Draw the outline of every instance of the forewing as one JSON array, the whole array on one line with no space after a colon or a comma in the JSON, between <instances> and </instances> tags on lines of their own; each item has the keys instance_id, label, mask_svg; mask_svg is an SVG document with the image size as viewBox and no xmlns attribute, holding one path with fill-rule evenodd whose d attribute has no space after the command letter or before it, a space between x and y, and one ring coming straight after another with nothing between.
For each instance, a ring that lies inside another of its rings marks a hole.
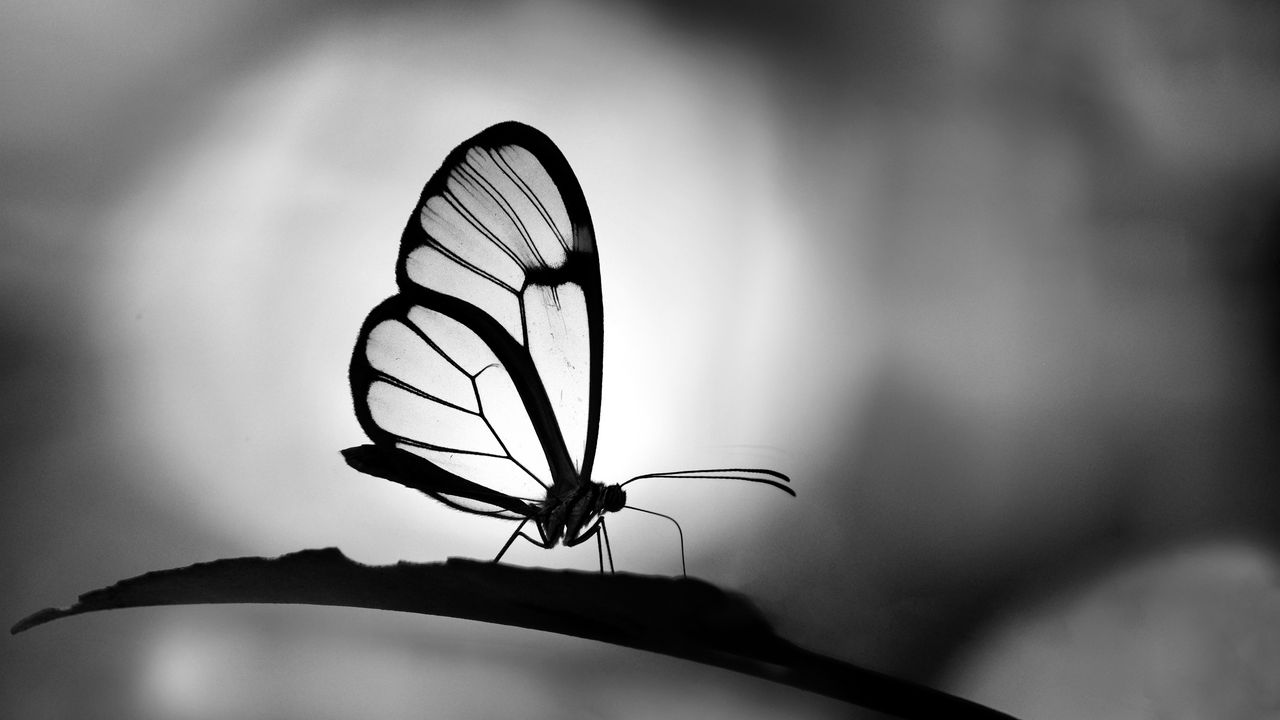
<instances>
[{"instance_id":1,"label":"forewing","mask_svg":"<svg viewBox=\"0 0 1280 720\"><path fill-rule=\"evenodd\" d=\"M397 274L402 296L460 322L484 343L514 386L535 431L555 483L577 483L589 478L594 454L599 414L602 343L602 312L598 262L591 219L578 182L561 152L541 132L517 123L504 123L485 130L453 151L427 185L403 235ZM421 421L445 435L466 430L475 423L459 414L460 425L447 428L433 420L443 412L433 405ZM379 387L378 403L391 396L414 395L392 382ZM454 380L446 392L466 396L467 383ZM455 410L465 415L470 406L454 402ZM471 464L476 455L462 458Z\"/></svg>"}]
</instances>

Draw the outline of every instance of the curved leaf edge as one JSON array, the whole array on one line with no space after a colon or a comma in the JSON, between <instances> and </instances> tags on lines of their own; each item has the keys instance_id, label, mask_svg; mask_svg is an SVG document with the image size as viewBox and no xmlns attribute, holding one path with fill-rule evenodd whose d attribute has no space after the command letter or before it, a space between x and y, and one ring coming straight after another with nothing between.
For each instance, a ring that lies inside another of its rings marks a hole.
<instances>
[{"instance_id":1,"label":"curved leaf edge","mask_svg":"<svg viewBox=\"0 0 1280 720\"><path fill-rule=\"evenodd\" d=\"M908 719L940 716L994 720L1011 716L962 698L800 648L777 635L759 610L745 597L698 579L527 568L459 558L440 563L400 563L382 566L366 565L347 558L337 547L299 551L275 558L247 557L224 559L146 573L82 595L69 607L43 609L19 621L10 629L13 635L58 619L96 611L149 606L224 603L283 603L355 607L451 617L564 634L672 656L763 678Z\"/></svg>"}]
</instances>

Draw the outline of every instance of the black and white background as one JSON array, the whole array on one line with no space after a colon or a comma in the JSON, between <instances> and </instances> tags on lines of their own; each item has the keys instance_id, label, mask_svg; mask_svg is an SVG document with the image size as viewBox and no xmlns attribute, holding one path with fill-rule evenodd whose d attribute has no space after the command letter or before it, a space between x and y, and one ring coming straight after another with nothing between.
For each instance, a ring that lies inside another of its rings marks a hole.
<instances>
[{"instance_id":1,"label":"black and white background","mask_svg":"<svg viewBox=\"0 0 1280 720\"><path fill-rule=\"evenodd\" d=\"M632 497L683 522L692 574L751 595L787 637L822 653L934 685L1025 718L1260 718L1280 710L1280 602L1276 588L1280 150L1280 9L1262 2L837 3L802 2L85 3L4 2L0 32L0 530L5 622L127 576L217 558L333 546L366 563L492 556L510 531L346 468L337 451L364 441L351 410L345 370L361 319L393 289L398 235L425 181L457 142L498 121L516 118L547 132L573 164L593 213L601 258L605 313L604 399L595 479L611 483L645 471L726 464L776 467L795 478L796 500L753 486L656 480ZM131 610L72 618L0 642L0 717L27 719L849 717L842 704L701 666L563 637L449 620L336 608L223 606ZM678 573L678 546L662 521L610 519L616 561L628 571ZM593 568L591 544L552 552L516 546L513 563Z\"/></svg>"}]
</instances>

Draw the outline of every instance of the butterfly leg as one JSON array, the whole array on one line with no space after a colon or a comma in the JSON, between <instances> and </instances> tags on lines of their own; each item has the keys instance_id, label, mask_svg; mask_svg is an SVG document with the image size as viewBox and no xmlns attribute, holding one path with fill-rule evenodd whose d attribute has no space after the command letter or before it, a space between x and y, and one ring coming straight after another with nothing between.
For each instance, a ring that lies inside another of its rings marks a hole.
<instances>
[{"instance_id":1,"label":"butterfly leg","mask_svg":"<svg viewBox=\"0 0 1280 720\"><path fill-rule=\"evenodd\" d=\"M546 549L550 548L551 544L547 542L546 538L541 526L535 523L535 527L538 531L540 539L535 539L522 531L523 527L532 518L524 518L520 523L494 559L493 562L497 563L518 537L522 537L536 546Z\"/></svg>"},{"instance_id":2,"label":"butterfly leg","mask_svg":"<svg viewBox=\"0 0 1280 720\"><path fill-rule=\"evenodd\" d=\"M614 574L615 570L611 550L607 533L607 529L602 520L600 524L600 532L596 533L598 557L600 572L604 574L604 560L607 552L609 562L609 572Z\"/></svg>"},{"instance_id":3,"label":"butterfly leg","mask_svg":"<svg viewBox=\"0 0 1280 720\"><path fill-rule=\"evenodd\" d=\"M595 536L598 544L598 552L600 548L600 532L604 526L603 518L601 518L585 532L572 539L566 539L563 544L567 547L573 547L579 545ZM614 572L612 554L609 545L606 531L604 534L604 546L608 551L608 555L610 566L610 572ZM601 569L601 573L604 573L603 560L603 555L600 559Z\"/></svg>"},{"instance_id":4,"label":"butterfly leg","mask_svg":"<svg viewBox=\"0 0 1280 720\"><path fill-rule=\"evenodd\" d=\"M600 531L599 535L603 537L604 541L604 546L609 559L610 574L615 572L614 562L612 556L611 547L607 531L607 527L602 517L599 524L600 526Z\"/></svg>"},{"instance_id":5,"label":"butterfly leg","mask_svg":"<svg viewBox=\"0 0 1280 720\"><path fill-rule=\"evenodd\" d=\"M529 518L524 518L520 523L510 537L503 546L493 561L495 563L499 562L501 558L514 542L516 538L520 535L522 529L529 520Z\"/></svg>"}]
</instances>

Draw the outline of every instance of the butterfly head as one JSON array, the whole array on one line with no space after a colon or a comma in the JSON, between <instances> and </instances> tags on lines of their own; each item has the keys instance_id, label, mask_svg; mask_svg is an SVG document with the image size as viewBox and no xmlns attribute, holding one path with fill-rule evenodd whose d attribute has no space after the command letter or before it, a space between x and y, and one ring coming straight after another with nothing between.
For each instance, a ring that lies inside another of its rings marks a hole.
<instances>
[{"instance_id":1,"label":"butterfly head","mask_svg":"<svg viewBox=\"0 0 1280 720\"><path fill-rule=\"evenodd\" d=\"M602 510L605 512L616 512L622 509L626 504L626 492L622 489L620 485L605 486L602 501Z\"/></svg>"}]
</instances>

